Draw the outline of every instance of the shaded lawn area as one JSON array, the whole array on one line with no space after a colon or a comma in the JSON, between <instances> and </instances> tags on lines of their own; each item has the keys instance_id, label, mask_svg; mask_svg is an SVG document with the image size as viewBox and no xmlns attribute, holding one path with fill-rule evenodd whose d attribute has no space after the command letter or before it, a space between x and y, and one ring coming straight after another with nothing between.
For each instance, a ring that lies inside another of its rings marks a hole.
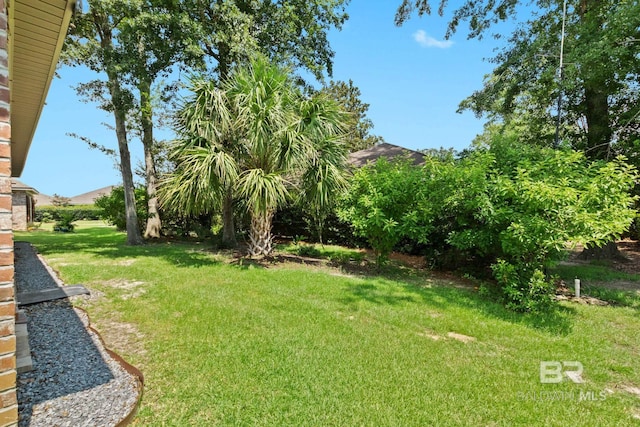
<instances>
[{"instance_id":1,"label":"shaded lawn area","mask_svg":"<svg viewBox=\"0 0 640 427\"><path fill-rule=\"evenodd\" d=\"M613 426L640 423L640 400L631 387L640 387L640 310L632 307L597 307L564 303L554 316L518 316L479 296L472 288L437 280L425 272L390 270L379 275L355 277L341 274L339 270L292 264L265 265L233 262L230 257L207 250L207 243L154 243L141 247L126 247L124 234L82 222L74 234L44 232L16 233L16 239L31 241L67 284L83 283L95 292L93 299L80 303L88 309L97 328L105 330L106 341L145 373L145 395L135 425L452 425L556 425ZM584 366L583 383L541 384L539 372L540 361L578 361ZM450 332L474 338L464 342L450 336Z\"/></svg>"}]
</instances>

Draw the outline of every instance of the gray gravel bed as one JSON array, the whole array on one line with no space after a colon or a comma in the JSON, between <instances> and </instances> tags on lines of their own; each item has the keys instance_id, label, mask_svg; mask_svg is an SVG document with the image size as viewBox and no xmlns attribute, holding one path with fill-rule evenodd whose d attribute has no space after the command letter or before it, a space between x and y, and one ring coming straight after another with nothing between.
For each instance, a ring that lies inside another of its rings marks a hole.
<instances>
[{"instance_id":1,"label":"gray gravel bed","mask_svg":"<svg viewBox=\"0 0 640 427\"><path fill-rule=\"evenodd\" d=\"M38 255L29 242L15 242L14 246L15 284L18 292L26 292L50 289L64 285L58 278L54 270L49 267Z\"/></svg>"},{"instance_id":2,"label":"gray gravel bed","mask_svg":"<svg viewBox=\"0 0 640 427\"><path fill-rule=\"evenodd\" d=\"M34 370L18 375L19 426L114 426L127 416L135 406L140 391L137 378L128 373L120 364L109 356L97 335L88 329L88 318L82 311L74 310L67 298L25 307ZM51 288L58 285L47 267L28 244L16 242L16 283L20 292Z\"/></svg>"}]
</instances>

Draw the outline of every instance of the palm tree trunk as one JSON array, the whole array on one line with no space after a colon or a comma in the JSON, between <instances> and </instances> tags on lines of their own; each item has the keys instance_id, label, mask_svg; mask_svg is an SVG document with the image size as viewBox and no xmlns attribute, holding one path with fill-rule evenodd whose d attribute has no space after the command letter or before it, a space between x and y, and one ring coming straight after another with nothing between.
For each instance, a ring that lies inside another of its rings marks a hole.
<instances>
[{"instance_id":1,"label":"palm tree trunk","mask_svg":"<svg viewBox=\"0 0 640 427\"><path fill-rule=\"evenodd\" d=\"M148 215L144 237L147 238L159 238L161 235L161 219L158 207L158 199L156 194L157 188L157 174L155 164L155 159L153 153L153 127L151 97L151 87L150 82L146 80L142 80L139 86L141 115L142 133L142 139L144 150L146 180L148 200Z\"/></svg>"},{"instance_id":2,"label":"palm tree trunk","mask_svg":"<svg viewBox=\"0 0 640 427\"><path fill-rule=\"evenodd\" d=\"M268 255L273 251L272 244L271 226L274 212L272 211L265 212L252 212L251 216L250 243L248 251L250 256Z\"/></svg>"},{"instance_id":3,"label":"palm tree trunk","mask_svg":"<svg viewBox=\"0 0 640 427\"><path fill-rule=\"evenodd\" d=\"M235 234L234 215L233 204L233 196L232 189L228 188L225 193L223 201L223 210L222 214L223 218L223 232L222 241L225 246L231 248L235 248L237 245Z\"/></svg>"}]
</instances>

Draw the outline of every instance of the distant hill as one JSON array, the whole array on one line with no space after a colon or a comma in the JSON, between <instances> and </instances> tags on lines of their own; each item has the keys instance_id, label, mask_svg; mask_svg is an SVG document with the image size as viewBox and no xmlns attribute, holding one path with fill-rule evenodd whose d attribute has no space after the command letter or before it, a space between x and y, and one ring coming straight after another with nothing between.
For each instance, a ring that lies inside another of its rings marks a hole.
<instances>
[{"instance_id":1,"label":"distant hill","mask_svg":"<svg viewBox=\"0 0 640 427\"><path fill-rule=\"evenodd\" d=\"M95 190L72 197L70 197L70 205L84 205L93 204L97 198L101 196L110 194L112 190L115 186L112 185ZM38 194L34 196L36 202L36 206L48 206L52 205L52 201L53 197L45 194Z\"/></svg>"}]
</instances>

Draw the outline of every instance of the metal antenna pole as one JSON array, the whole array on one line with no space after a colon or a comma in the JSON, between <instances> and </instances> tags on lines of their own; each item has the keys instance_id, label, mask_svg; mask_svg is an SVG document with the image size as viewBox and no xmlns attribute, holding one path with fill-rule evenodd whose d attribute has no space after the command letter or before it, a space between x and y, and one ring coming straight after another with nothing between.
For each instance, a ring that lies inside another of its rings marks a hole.
<instances>
[{"instance_id":1,"label":"metal antenna pole","mask_svg":"<svg viewBox=\"0 0 640 427\"><path fill-rule=\"evenodd\" d=\"M562 112L563 79L563 66L565 30L567 4L567 0L564 0L563 7L562 27L561 36L560 56L559 63L559 91L557 103L557 117L556 130L554 144L554 148L559 148L560 142L560 131Z\"/></svg>"}]
</instances>

